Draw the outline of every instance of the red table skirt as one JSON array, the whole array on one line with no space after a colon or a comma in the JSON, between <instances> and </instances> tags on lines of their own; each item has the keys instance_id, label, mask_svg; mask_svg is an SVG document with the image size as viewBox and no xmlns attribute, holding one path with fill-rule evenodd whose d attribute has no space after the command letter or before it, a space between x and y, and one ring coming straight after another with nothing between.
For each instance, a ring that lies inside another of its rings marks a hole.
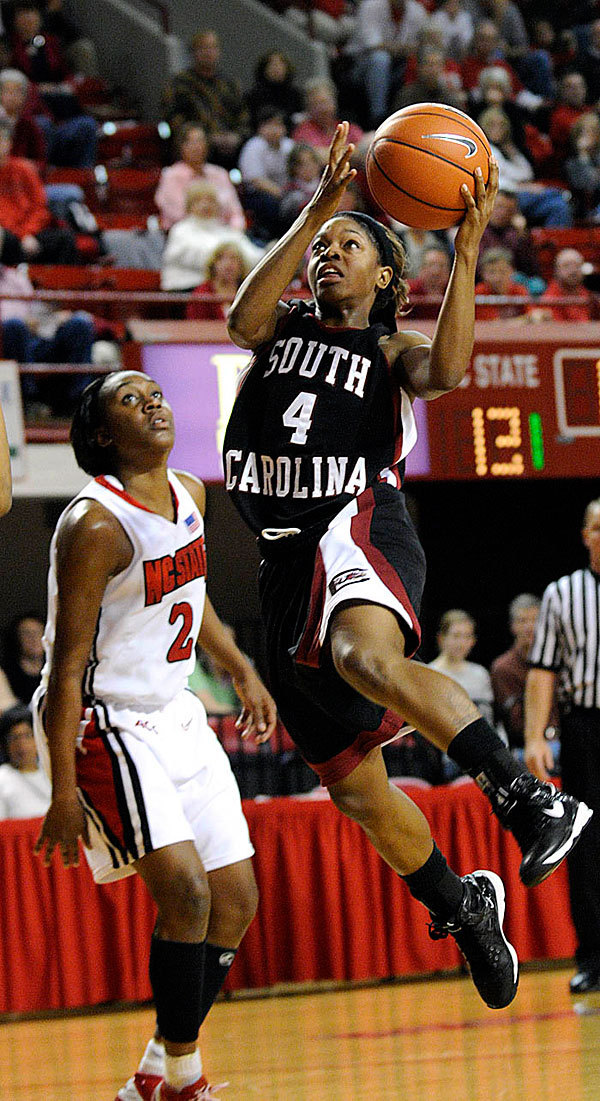
<instances>
[{"instance_id":1,"label":"red table skirt","mask_svg":"<svg viewBox=\"0 0 600 1101\"><path fill-rule=\"evenodd\" d=\"M453 941L432 942L427 935L427 912L412 899L403 883L379 858L356 825L341 815L328 800L280 798L244 804L256 852L255 865L260 894L259 912L245 938L228 979L228 989L267 987L277 983L322 980L360 980L453 969L461 959ZM36 1011L151 998L146 965L155 910L140 879L134 876L113 885L95 886L84 860L78 869L64 870L56 856L49 870L32 853L39 821L0 821L0 1013ZM564 865L545 884L527 892L518 879L519 853L515 841L501 829L480 791L470 782L437 788L406 787L428 818L439 846L459 875L477 868L490 868L501 874L507 889L506 929L522 961L571 957L576 941L569 913L567 879Z\"/></svg>"}]
</instances>

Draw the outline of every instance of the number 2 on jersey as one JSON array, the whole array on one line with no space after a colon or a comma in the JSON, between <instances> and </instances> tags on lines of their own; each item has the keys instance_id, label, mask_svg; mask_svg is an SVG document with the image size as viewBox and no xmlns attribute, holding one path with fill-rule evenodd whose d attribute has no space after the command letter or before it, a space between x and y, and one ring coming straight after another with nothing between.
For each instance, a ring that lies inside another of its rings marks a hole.
<instances>
[{"instance_id":1,"label":"number 2 on jersey","mask_svg":"<svg viewBox=\"0 0 600 1101\"><path fill-rule=\"evenodd\" d=\"M312 423L312 415L317 396L316 393L300 392L294 399L283 415L283 422L286 427L295 429L291 437L290 443L302 444L306 443L309 429Z\"/></svg>"},{"instance_id":2,"label":"number 2 on jersey","mask_svg":"<svg viewBox=\"0 0 600 1101\"><path fill-rule=\"evenodd\" d=\"M172 606L169 617L169 624L175 624L179 618L183 617L183 623L167 653L167 662L172 663L188 660L192 652L194 641L191 631L193 626L193 612L189 602L179 602Z\"/></svg>"}]
</instances>

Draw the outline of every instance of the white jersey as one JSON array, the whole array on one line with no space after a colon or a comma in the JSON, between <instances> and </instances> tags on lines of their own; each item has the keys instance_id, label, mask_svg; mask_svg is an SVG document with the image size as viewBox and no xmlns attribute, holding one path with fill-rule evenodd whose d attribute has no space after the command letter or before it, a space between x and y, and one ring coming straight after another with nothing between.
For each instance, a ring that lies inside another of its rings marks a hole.
<instances>
[{"instance_id":1,"label":"white jersey","mask_svg":"<svg viewBox=\"0 0 600 1101\"><path fill-rule=\"evenodd\" d=\"M195 643L201 628L206 592L206 560L203 519L193 498L179 479L169 470L168 475L177 516L171 521L149 510L129 496L115 476L101 476L89 482L61 515L51 544L48 583L48 615L44 636L46 660L42 674L42 686L47 686L54 646L57 593L56 568L56 544L64 519L76 501L93 498L115 515L131 542L134 554L128 567L107 583L83 682L84 704L101 700L116 706L149 711L164 707L185 687L195 664Z\"/></svg>"}]
</instances>

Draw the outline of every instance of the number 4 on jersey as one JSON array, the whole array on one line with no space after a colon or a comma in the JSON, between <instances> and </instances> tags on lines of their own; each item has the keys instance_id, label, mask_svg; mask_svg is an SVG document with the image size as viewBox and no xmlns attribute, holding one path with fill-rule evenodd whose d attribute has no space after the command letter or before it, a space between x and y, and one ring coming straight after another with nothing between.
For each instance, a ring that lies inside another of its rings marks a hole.
<instances>
[{"instance_id":1,"label":"number 4 on jersey","mask_svg":"<svg viewBox=\"0 0 600 1101\"><path fill-rule=\"evenodd\" d=\"M312 415L317 396L315 393L299 392L283 415L283 422L286 427L295 429L291 437L290 443L302 444L306 443L309 429L312 423Z\"/></svg>"}]
</instances>

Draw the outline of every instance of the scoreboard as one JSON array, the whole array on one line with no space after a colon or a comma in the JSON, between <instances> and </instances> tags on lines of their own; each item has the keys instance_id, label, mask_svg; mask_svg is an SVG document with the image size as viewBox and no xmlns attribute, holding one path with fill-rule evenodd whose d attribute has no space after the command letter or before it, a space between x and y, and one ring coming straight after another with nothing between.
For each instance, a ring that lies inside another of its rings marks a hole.
<instances>
[{"instance_id":1,"label":"scoreboard","mask_svg":"<svg viewBox=\"0 0 600 1101\"><path fill-rule=\"evenodd\" d=\"M498 322L479 325L474 350L467 376L456 390L424 405L418 416L427 437L427 460L410 476L440 480L498 480L600 476L600 324L570 326L545 324L539 333L531 334L532 326L499 328Z\"/></svg>"}]
</instances>

